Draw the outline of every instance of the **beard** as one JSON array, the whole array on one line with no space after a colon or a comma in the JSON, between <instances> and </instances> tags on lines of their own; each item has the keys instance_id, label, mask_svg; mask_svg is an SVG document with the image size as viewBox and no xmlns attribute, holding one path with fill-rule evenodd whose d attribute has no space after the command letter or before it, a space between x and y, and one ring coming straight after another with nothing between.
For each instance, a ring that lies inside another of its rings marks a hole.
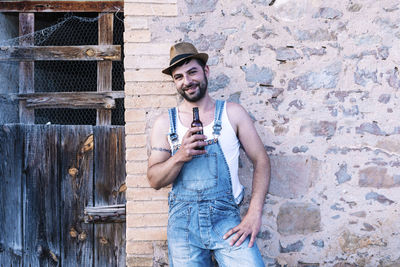
<instances>
[{"instance_id":1,"label":"beard","mask_svg":"<svg viewBox=\"0 0 400 267\"><path fill-rule=\"evenodd\" d=\"M206 76L204 74L204 78L203 81L197 82L193 82L189 84L190 85L184 87L180 90L178 90L179 94L186 100L189 102L196 102L203 98L204 97L208 87L208 81ZM190 95L186 93L186 90L192 87L196 87L197 85L199 89L194 95Z\"/></svg>"}]
</instances>

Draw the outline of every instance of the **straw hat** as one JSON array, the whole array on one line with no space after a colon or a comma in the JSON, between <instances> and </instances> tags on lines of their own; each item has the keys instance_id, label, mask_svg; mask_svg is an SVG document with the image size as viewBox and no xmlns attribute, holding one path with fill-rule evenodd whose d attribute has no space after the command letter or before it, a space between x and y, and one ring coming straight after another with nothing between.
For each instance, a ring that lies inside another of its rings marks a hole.
<instances>
[{"instance_id":1,"label":"straw hat","mask_svg":"<svg viewBox=\"0 0 400 267\"><path fill-rule=\"evenodd\" d=\"M181 42L174 45L170 48L170 60L169 67L163 70L162 69L162 73L169 75L171 75L171 68L172 68L180 62L190 58L196 58L201 60L205 63L207 62L208 58L208 54L204 53L198 53L197 49L195 48L193 44L185 42Z\"/></svg>"}]
</instances>

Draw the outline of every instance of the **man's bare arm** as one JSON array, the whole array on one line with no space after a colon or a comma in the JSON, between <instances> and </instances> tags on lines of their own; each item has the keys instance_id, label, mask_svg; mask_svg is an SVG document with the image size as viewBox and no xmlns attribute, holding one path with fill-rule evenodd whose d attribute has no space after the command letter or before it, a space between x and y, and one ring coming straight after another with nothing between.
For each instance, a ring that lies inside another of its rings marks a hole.
<instances>
[{"instance_id":1,"label":"man's bare arm","mask_svg":"<svg viewBox=\"0 0 400 267\"><path fill-rule=\"evenodd\" d=\"M250 237L249 247L252 247L254 243L261 226L261 220L265 197L268 189L270 177L270 163L269 158L265 151L263 143L257 133L252 120L246 111L239 105L233 103L229 103L230 105L231 122L236 126L238 137L247 155L253 164L253 168L252 195L248 211L239 225L233 228L224 235L225 239L234 234L235 234L230 242L233 245L239 246L244 242L248 235L252 236Z\"/></svg>"},{"instance_id":2,"label":"man's bare arm","mask_svg":"<svg viewBox=\"0 0 400 267\"><path fill-rule=\"evenodd\" d=\"M180 148L176 154L172 156L170 152L170 146L168 142L168 137L169 121L168 116L160 116L155 122L152 130L150 143L151 145L151 153L148 162L147 176L151 187L157 190L170 184L176 179L184 163L191 160L192 156L205 153L205 151L193 149L197 146L203 146L207 143L200 141L206 138L205 136L193 134L200 130L198 127L192 128L186 133L182 140L182 143Z\"/></svg>"}]
</instances>

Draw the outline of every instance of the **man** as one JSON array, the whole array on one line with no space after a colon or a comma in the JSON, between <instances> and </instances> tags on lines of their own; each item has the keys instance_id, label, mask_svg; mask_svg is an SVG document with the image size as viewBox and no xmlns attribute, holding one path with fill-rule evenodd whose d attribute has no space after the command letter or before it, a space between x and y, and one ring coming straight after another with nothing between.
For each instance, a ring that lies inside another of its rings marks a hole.
<instances>
[{"instance_id":1,"label":"man","mask_svg":"<svg viewBox=\"0 0 400 267\"><path fill-rule=\"evenodd\" d=\"M255 243L256 237L260 229L263 206L269 182L270 172L270 162L263 145L247 112L239 104L213 100L208 93L208 79L210 71L206 63L209 55L199 52L191 43L178 43L170 48L170 66L162 71L171 76L183 100L177 108L170 109L168 114L163 114L156 119L151 134L151 154L149 158L147 177L151 186L157 189L173 184L169 197L168 243L170 266L180 267L184 266L193 267L211 266L211 254L213 254L220 267L247 266L251 267L264 266L261 255ZM238 160L240 143L254 165L252 198L247 213L241 221L238 205L243 197L243 187L238 180ZM191 127L193 107L198 107L203 127Z\"/></svg>"}]
</instances>

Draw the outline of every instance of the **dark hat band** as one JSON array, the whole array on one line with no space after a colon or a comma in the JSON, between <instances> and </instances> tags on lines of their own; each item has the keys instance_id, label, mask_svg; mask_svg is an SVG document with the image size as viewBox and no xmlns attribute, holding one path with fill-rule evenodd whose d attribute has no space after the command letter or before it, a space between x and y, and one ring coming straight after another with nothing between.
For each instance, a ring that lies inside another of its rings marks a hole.
<instances>
[{"instance_id":1,"label":"dark hat band","mask_svg":"<svg viewBox=\"0 0 400 267\"><path fill-rule=\"evenodd\" d=\"M179 60L183 58L190 57L188 56L192 56L195 54L189 53L187 54L181 54L174 57L170 62L170 66L172 65Z\"/></svg>"}]
</instances>

